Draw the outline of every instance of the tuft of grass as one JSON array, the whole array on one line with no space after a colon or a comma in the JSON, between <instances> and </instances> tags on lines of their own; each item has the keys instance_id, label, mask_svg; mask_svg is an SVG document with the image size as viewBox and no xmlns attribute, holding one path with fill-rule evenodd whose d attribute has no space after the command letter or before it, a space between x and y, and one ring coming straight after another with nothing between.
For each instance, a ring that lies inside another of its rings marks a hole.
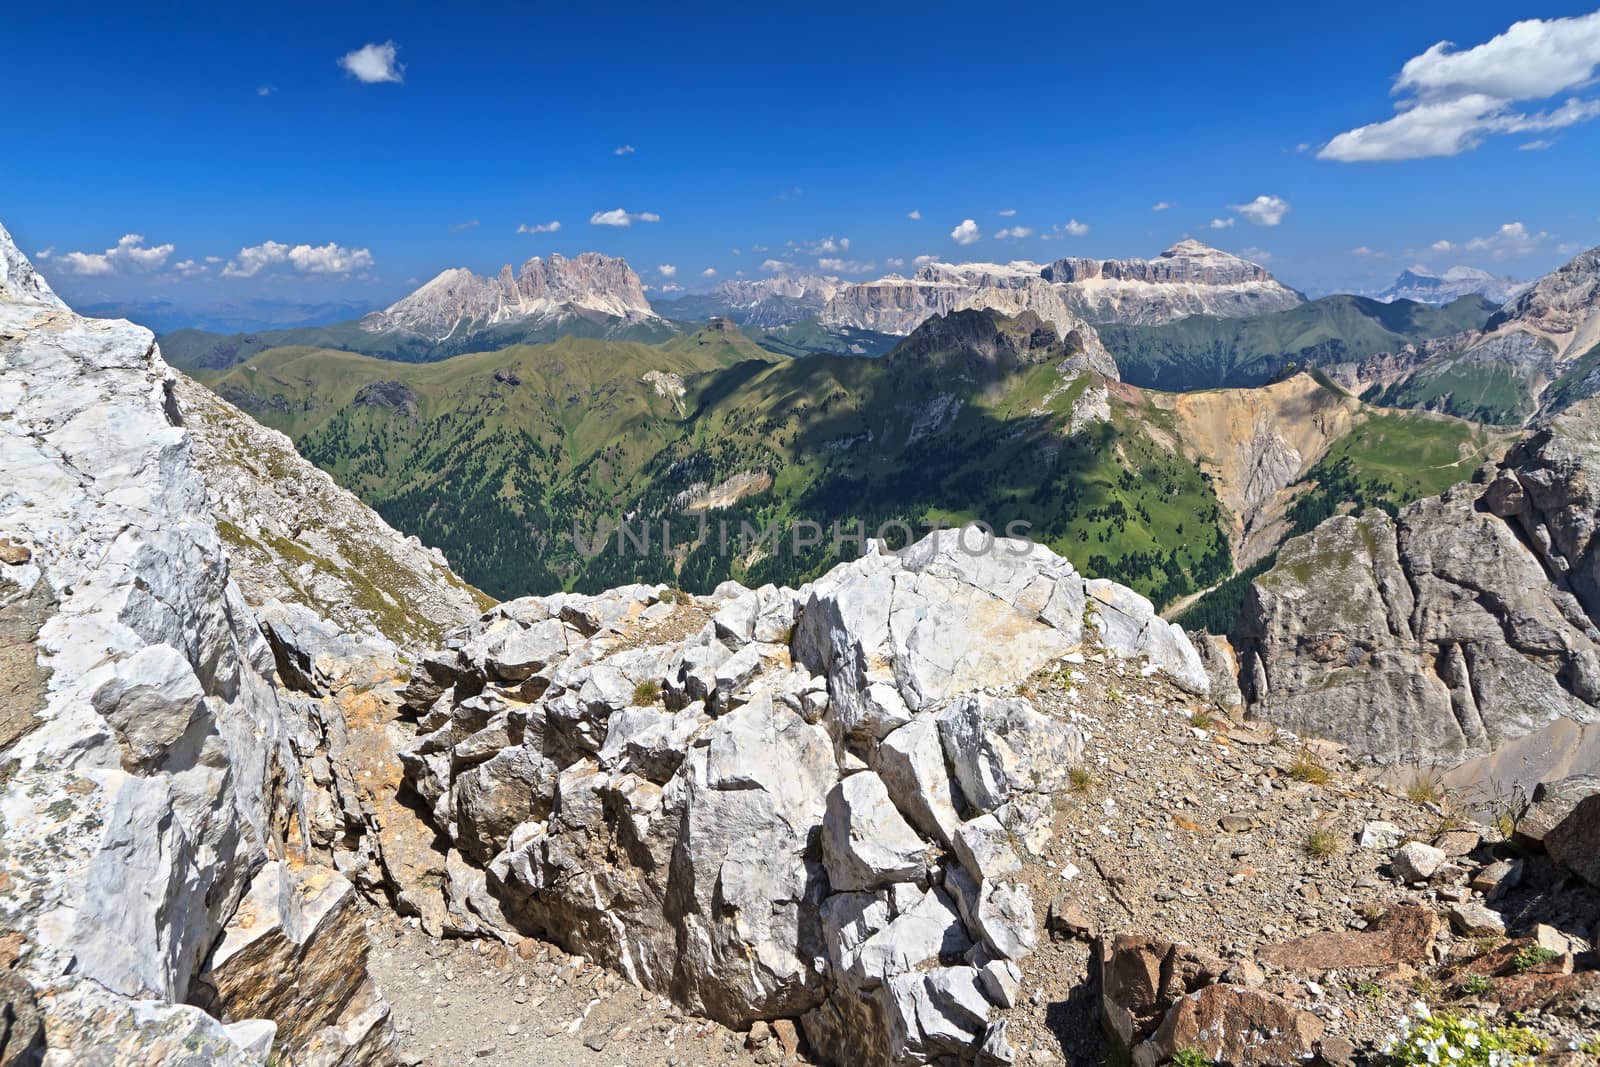
<instances>
[{"instance_id":1,"label":"tuft of grass","mask_svg":"<svg viewBox=\"0 0 1600 1067\"><path fill-rule=\"evenodd\" d=\"M1213 1061L1197 1048L1186 1048L1178 1051L1173 1055L1171 1062L1174 1067L1213 1067Z\"/></svg>"},{"instance_id":2,"label":"tuft of grass","mask_svg":"<svg viewBox=\"0 0 1600 1067\"><path fill-rule=\"evenodd\" d=\"M1458 986L1459 993L1464 996L1480 996L1486 994L1494 988L1494 979L1488 975L1476 974L1468 977Z\"/></svg>"},{"instance_id":3,"label":"tuft of grass","mask_svg":"<svg viewBox=\"0 0 1600 1067\"><path fill-rule=\"evenodd\" d=\"M1202 709L1194 712L1190 718L1190 725L1194 727L1202 730L1211 728L1215 720L1208 712Z\"/></svg>"},{"instance_id":4,"label":"tuft of grass","mask_svg":"<svg viewBox=\"0 0 1600 1067\"><path fill-rule=\"evenodd\" d=\"M1297 781L1319 785L1327 783L1332 776L1325 766L1307 749L1302 748L1296 755L1288 770L1289 776Z\"/></svg>"},{"instance_id":5,"label":"tuft of grass","mask_svg":"<svg viewBox=\"0 0 1600 1067\"><path fill-rule=\"evenodd\" d=\"M1522 974L1559 959L1561 954L1554 950L1530 942L1518 949L1513 958L1512 963L1513 968L1517 973Z\"/></svg>"},{"instance_id":6,"label":"tuft of grass","mask_svg":"<svg viewBox=\"0 0 1600 1067\"><path fill-rule=\"evenodd\" d=\"M1304 852L1311 858L1325 861L1339 854L1343 849L1343 837L1330 828L1319 828L1311 833L1304 844Z\"/></svg>"},{"instance_id":7,"label":"tuft of grass","mask_svg":"<svg viewBox=\"0 0 1600 1067\"><path fill-rule=\"evenodd\" d=\"M1095 783L1094 775L1088 768L1080 765L1072 767L1069 771L1069 785L1072 792L1084 792L1090 789Z\"/></svg>"},{"instance_id":8,"label":"tuft of grass","mask_svg":"<svg viewBox=\"0 0 1600 1067\"><path fill-rule=\"evenodd\" d=\"M1406 798L1417 805L1440 802L1446 797L1442 782L1433 774L1420 774L1406 788Z\"/></svg>"},{"instance_id":9,"label":"tuft of grass","mask_svg":"<svg viewBox=\"0 0 1600 1067\"><path fill-rule=\"evenodd\" d=\"M637 683L633 692L633 702L635 706L646 707L651 706L657 703L661 696L661 687L656 681L648 680Z\"/></svg>"},{"instance_id":10,"label":"tuft of grass","mask_svg":"<svg viewBox=\"0 0 1600 1067\"><path fill-rule=\"evenodd\" d=\"M1385 989L1381 984L1368 980L1359 980L1351 984L1351 990L1359 996L1369 1000L1382 1000L1386 993Z\"/></svg>"}]
</instances>

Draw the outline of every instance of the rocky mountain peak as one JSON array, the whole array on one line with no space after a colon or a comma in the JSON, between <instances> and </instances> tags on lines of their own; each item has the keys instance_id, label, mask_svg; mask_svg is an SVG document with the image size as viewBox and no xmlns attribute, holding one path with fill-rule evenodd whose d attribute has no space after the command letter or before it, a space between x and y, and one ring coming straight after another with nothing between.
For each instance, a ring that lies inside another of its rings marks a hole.
<instances>
[{"instance_id":1,"label":"rocky mountain peak","mask_svg":"<svg viewBox=\"0 0 1600 1067\"><path fill-rule=\"evenodd\" d=\"M1012 371L1028 364L1062 361L1064 374L1089 369L1115 380L1119 375L1114 360L1100 342L1098 335L1091 327L1080 326L1061 336L1055 326L1030 309L1011 317L990 309L966 309L928 319L886 358L905 363L938 361L955 358L971 368L982 368L992 374Z\"/></svg>"},{"instance_id":2,"label":"rocky mountain peak","mask_svg":"<svg viewBox=\"0 0 1600 1067\"><path fill-rule=\"evenodd\" d=\"M1465 296L1477 294L1497 303L1503 303L1525 290L1527 286L1514 278L1496 275L1480 268L1461 265L1453 266L1440 273L1420 264L1415 264L1402 271L1388 288L1377 294L1376 299L1388 302L1404 299L1424 303L1443 305Z\"/></svg>"},{"instance_id":3,"label":"rocky mountain peak","mask_svg":"<svg viewBox=\"0 0 1600 1067\"><path fill-rule=\"evenodd\" d=\"M466 268L449 268L401 300L360 320L362 328L370 332L407 332L440 341L492 326L531 321L551 321L577 316L599 321L614 319L633 322L659 318L647 300L639 277L623 259L588 251L570 259L559 254L529 258L515 274L507 264L492 278L481 277Z\"/></svg>"},{"instance_id":4,"label":"rocky mountain peak","mask_svg":"<svg viewBox=\"0 0 1600 1067\"><path fill-rule=\"evenodd\" d=\"M0 299L20 303L35 303L58 307L65 306L27 258L17 247L8 231L0 224Z\"/></svg>"}]
</instances>

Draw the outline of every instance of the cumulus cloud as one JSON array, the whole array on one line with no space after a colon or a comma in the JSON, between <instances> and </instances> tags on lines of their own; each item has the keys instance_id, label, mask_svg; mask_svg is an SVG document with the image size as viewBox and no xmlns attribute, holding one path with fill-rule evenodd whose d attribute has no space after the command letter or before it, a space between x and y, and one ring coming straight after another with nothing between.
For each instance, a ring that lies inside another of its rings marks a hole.
<instances>
[{"instance_id":1,"label":"cumulus cloud","mask_svg":"<svg viewBox=\"0 0 1600 1067\"><path fill-rule=\"evenodd\" d=\"M706 267L701 273L702 277L709 278L715 277L718 272L714 267Z\"/></svg>"},{"instance_id":2,"label":"cumulus cloud","mask_svg":"<svg viewBox=\"0 0 1600 1067\"><path fill-rule=\"evenodd\" d=\"M655 223L660 221L660 216L652 212L629 212L621 208L605 211L598 211L592 214L589 220L591 225L600 225L616 227L629 227L635 222Z\"/></svg>"},{"instance_id":3,"label":"cumulus cloud","mask_svg":"<svg viewBox=\"0 0 1600 1067\"><path fill-rule=\"evenodd\" d=\"M450 232L462 232L473 229L479 226L480 222L476 219L472 219L450 226Z\"/></svg>"},{"instance_id":4,"label":"cumulus cloud","mask_svg":"<svg viewBox=\"0 0 1600 1067\"><path fill-rule=\"evenodd\" d=\"M257 94L260 97L266 97L277 93L277 87L270 85L263 85L258 87Z\"/></svg>"},{"instance_id":5,"label":"cumulus cloud","mask_svg":"<svg viewBox=\"0 0 1600 1067\"><path fill-rule=\"evenodd\" d=\"M560 220L553 220L547 223L535 224L520 224L515 231L519 234L541 234L558 232L561 228Z\"/></svg>"},{"instance_id":6,"label":"cumulus cloud","mask_svg":"<svg viewBox=\"0 0 1600 1067\"><path fill-rule=\"evenodd\" d=\"M892 268L898 269L905 265L905 260L901 257L887 257L885 260L886 265Z\"/></svg>"},{"instance_id":7,"label":"cumulus cloud","mask_svg":"<svg viewBox=\"0 0 1600 1067\"><path fill-rule=\"evenodd\" d=\"M938 262L938 257L927 254L924 254L914 257L913 262L915 266L923 266L932 263Z\"/></svg>"},{"instance_id":8,"label":"cumulus cloud","mask_svg":"<svg viewBox=\"0 0 1600 1067\"><path fill-rule=\"evenodd\" d=\"M191 259L187 259L175 263L173 267L174 272L183 277L191 277L208 272L208 266L204 263Z\"/></svg>"},{"instance_id":9,"label":"cumulus cloud","mask_svg":"<svg viewBox=\"0 0 1600 1067\"><path fill-rule=\"evenodd\" d=\"M1031 228L1023 226L1016 226L1014 227L1003 228L992 235L997 239L1024 238L1032 236L1034 231Z\"/></svg>"},{"instance_id":10,"label":"cumulus cloud","mask_svg":"<svg viewBox=\"0 0 1600 1067\"><path fill-rule=\"evenodd\" d=\"M922 217L920 210L913 210L908 212L906 217L911 220L920 220Z\"/></svg>"},{"instance_id":11,"label":"cumulus cloud","mask_svg":"<svg viewBox=\"0 0 1600 1067\"><path fill-rule=\"evenodd\" d=\"M1161 201L1151 206L1152 212L1160 212L1168 210L1176 206L1173 202Z\"/></svg>"},{"instance_id":12,"label":"cumulus cloud","mask_svg":"<svg viewBox=\"0 0 1600 1067\"><path fill-rule=\"evenodd\" d=\"M670 264L662 264L657 267L657 271L663 278L672 278L676 276L678 269L676 265Z\"/></svg>"},{"instance_id":13,"label":"cumulus cloud","mask_svg":"<svg viewBox=\"0 0 1600 1067\"><path fill-rule=\"evenodd\" d=\"M1208 225L1210 229L1217 230L1221 230L1230 228L1234 225L1236 220L1231 217L1226 218L1213 218Z\"/></svg>"},{"instance_id":14,"label":"cumulus cloud","mask_svg":"<svg viewBox=\"0 0 1600 1067\"><path fill-rule=\"evenodd\" d=\"M297 273L327 275L334 274L345 275L373 267L374 260L369 250L364 248L350 249L331 242L322 246L303 244L293 246L269 240L259 245L242 248L222 269L222 277L250 279L270 267L287 264Z\"/></svg>"},{"instance_id":15,"label":"cumulus cloud","mask_svg":"<svg viewBox=\"0 0 1600 1067\"><path fill-rule=\"evenodd\" d=\"M822 257L817 260L818 268L824 271L846 274L856 274L869 272L875 269L875 263L832 257Z\"/></svg>"},{"instance_id":16,"label":"cumulus cloud","mask_svg":"<svg viewBox=\"0 0 1600 1067\"><path fill-rule=\"evenodd\" d=\"M1016 209L1005 209L997 212L998 215L1002 217L1014 217L1017 213Z\"/></svg>"},{"instance_id":17,"label":"cumulus cloud","mask_svg":"<svg viewBox=\"0 0 1600 1067\"><path fill-rule=\"evenodd\" d=\"M975 221L969 218L964 220L955 227L950 234L951 239L961 245L971 245L980 239L982 235Z\"/></svg>"},{"instance_id":18,"label":"cumulus cloud","mask_svg":"<svg viewBox=\"0 0 1600 1067\"><path fill-rule=\"evenodd\" d=\"M176 248L170 243L146 247L144 235L128 234L121 237L115 246L98 253L75 251L62 254L54 258L67 272L89 276L107 275L123 271L148 272L161 268Z\"/></svg>"},{"instance_id":19,"label":"cumulus cloud","mask_svg":"<svg viewBox=\"0 0 1600 1067\"><path fill-rule=\"evenodd\" d=\"M1428 253L1435 255L1467 253L1498 259L1526 256L1535 252L1552 235L1544 231L1532 232L1521 222L1511 222L1501 225L1493 234L1477 237L1458 243L1447 240L1440 240L1429 246Z\"/></svg>"},{"instance_id":20,"label":"cumulus cloud","mask_svg":"<svg viewBox=\"0 0 1600 1067\"><path fill-rule=\"evenodd\" d=\"M613 149L613 155L622 156L636 153L635 147L630 144L624 144Z\"/></svg>"},{"instance_id":21,"label":"cumulus cloud","mask_svg":"<svg viewBox=\"0 0 1600 1067\"><path fill-rule=\"evenodd\" d=\"M367 84L373 84L389 82L398 83L403 80L404 66L397 62L397 45L391 40L381 44L369 43L339 58L338 65L360 81Z\"/></svg>"},{"instance_id":22,"label":"cumulus cloud","mask_svg":"<svg viewBox=\"0 0 1600 1067\"><path fill-rule=\"evenodd\" d=\"M781 260L773 258L767 258L761 265L761 269L769 272L780 273L788 269L789 265Z\"/></svg>"},{"instance_id":23,"label":"cumulus cloud","mask_svg":"<svg viewBox=\"0 0 1600 1067\"><path fill-rule=\"evenodd\" d=\"M1383 258L1386 253L1371 248L1371 247L1363 245L1355 248L1350 251L1350 255L1362 258Z\"/></svg>"},{"instance_id":24,"label":"cumulus cloud","mask_svg":"<svg viewBox=\"0 0 1600 1067\"><path fill-rule=\"evenodd\" d=\"M1552 108L1534 112L1520 106L1591 88L1600 57L1600 15L1599 11L1579 17L1522 20L1487 42L1458 52L1453 42L1441 41L1405 63L1392 91L1399 97L1396 116L1340 133L1320 149L1319 158L1347 162L1391 161L1456 155L1476 148L1491 136L1541 132L1565 128L1600 116L1600 100L1570 96Z\"/></svg>"},{"instance_id":25,"label":"cumulus cloud","mask_svg":"<svg viewBox=\"0 0 1600 1067\"><path fill-rule=\"evenodd\" d=\"M1274 227L1280 224L1285 216L1291 211L1291 205L1285 200L1277 196L1261 195L1246 204L1228 205L1251 223L1266 227Z\"/></svg>"},{"instance_id":26,"label":"cumulus cloud","mask_svg":"<svg viewBox=\"0 0 1600 1067\"><path fill-rule=\"evenodd\" d=\"M1074 218L1068 221L1062 228L1067 235L1074 236L1083 236L1089 233L1090 227L1086 224Z\"/></svg>"}]
</instances>

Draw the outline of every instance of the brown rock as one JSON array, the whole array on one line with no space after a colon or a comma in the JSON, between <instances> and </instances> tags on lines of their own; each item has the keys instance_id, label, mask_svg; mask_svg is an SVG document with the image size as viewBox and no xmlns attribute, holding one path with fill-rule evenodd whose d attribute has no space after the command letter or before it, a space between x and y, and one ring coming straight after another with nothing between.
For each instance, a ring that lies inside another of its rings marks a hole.
<instances>
[{"instance_id":1,"label":"brown rock","mask_svg":"<svg viewBox=\"0 0 1600 1067\"><path fill-rule=\"evenodd\" d=\"M786 1056L791 1057L798 1055L800 1046L800 1039L798 1030L794 1022L789 1019L780 1019L772 1021L771 1026Z\"/></svg>"},{"instance_id":2,"label":"brown rock","mask_svg":"<svg viewBox=\"0 0 1600 1067\"><path fill-rule=\"evenodd\" d=\"M1470 881L1470 888L1485 895L1491 901L1517 885L1520 881L1523 867L1522 860L1497 860L1476 873Z\"/></svg>"},{"instance_id":3,"label":"brown rock","mask_svg":"<svg viewBox=\"0 0 1600 1067\"><path fill-rule=\"evenodd\" d=\"M257 874L213 954L209 969L200 979L211 1003L204 1006L226 1021L262 1018L278 1023L274 1048L298 1062L337 1062L354 1067L392 1063L394 1036L387 1004L379 997L367 971L368 942L351 883L329 868L270 862Z\"/></svg>"},{"instance_id":4,"label":"brown rock","mask_svg":"<svg viewBox=\"0 0 1600 1067\"><path fill-rule=\"evenodd\" d=\"M538 955L539 943L531 938L526 938L517 943L516 950L518 958L524 961L531 961Z\"/></svg>"},{"instance_id":5,"label":"brown rock","mask_svg":"<svg viewBox=\"0 0 1600 1067\"><path fill-rule=\"evenodd\" d=\"M1475 831L1463 829L1447 830L1436 837L1433 844L1451 858L1459 858L1470 854L1481 844L1481 835Z\"/></svg>"},{"instance_id":6,"label":"brown rock","mask_svg":"<svg viewBox=\"0 0 1600 1067\"><path fill-rule=\"evenodd\" d=\"M1064 896L1058 896L1050 902L1047 918L1047 929L1054 940L1066 940L1074 938L1092 938L1095 932L1093 921L1074 904L1067 901Z\"/></svg>"},{"instance_id":7,"label":"brown rock","mask_svg":"<svg viewBox=\"0 0 1600 1067\"><path fill-rule=\"evenodd\" d=\"M1511 836L1512 843L1527 852L1538 854L1546 850L1545 837L1565 819L1583 799L1600 791L1600 776L1586 775L1575 775L1559 780L1540 783L1535 789L1529 805L1518 817Z\"/></svg>"},{"instance_id":8,"label":"brown rock","mask_svg":"<svg viewBox=\"0 0 1600 1067\"><path fill-rule=\"evenodd\" d=\"M6 538L0 538L0 563L11 565L20 565L31 561L31 550L24 546L15 543Z\"/></svg>"},{"instance_id":9,"label":"brown rock","mask_svg":"<svg viewBox=\"0 0 1600 1067\"><path fill-rule=\"evenodd\" d=\"M1196 1049L1213 1063L1235 1067L1291 1067L1314 1056L1325 1025L1315 1014L1296 1008L1284 999L1265 992L1234 985L1210 985L1178 1001L1167 1013L1154 1035L1133 1050L1133 1067L1156 1067L1184 1049Z\"/></svg>"},{"instance_id":10,"label":"brown rock","mask_svg":"<svg viewBox=\"0 0 1600 1067\"><path fill-rule=\"evenodd\" d=\"M1430 908L1402 905L1392 909L1366 931L1342 930L1314 934L1261 950L1257 955L1264 962L1276 968L1304 973L1316 973L1336 969L1356 969L1385 967L1399 963L1425 960L1431 951L1439 926L1438 918Z\"/></svg>"},{"instance_id":11,"label":"brown rock","mask_svg":"<svg viewBox=\"0 0 1600 1067\"><path fill-rule=\"evenodd\" d=\"M1231 833L1246 833L1253 827L1253 820L1249 815L1240 813L1232 813L1219 818L1219 826L1225 831Z\"/></svg>"},{"instance_id":12,"label":"brown rock","mask_svg":"<svg viewBox=\"0 0 1600 1067\"><path fill-rule=\"evenodd\" d=\"M1319 1061L1329 1067L1351 1067L1355 1062L1356 1047L1350 1040L1336 1036L1325 1036L1317 1042L1316 1049Z\"/></svg>"},{"instance_id":13,"label":"brown rock","mask_svg":"<svg viewBox=\"0 0 1600 1067\"><path fill-rule=\"evenodd\" d=\"M1142 936L1121 934L1108 945L1103 938L1098 944L1101 978L1101 1021L1108 1034L1124 1048L1130 1049L1146 1038L1173 1004L1187 994L1217 981L1227 969L1225 962L1181 943L1176 944Z\"/></svg>"}]
</instances>

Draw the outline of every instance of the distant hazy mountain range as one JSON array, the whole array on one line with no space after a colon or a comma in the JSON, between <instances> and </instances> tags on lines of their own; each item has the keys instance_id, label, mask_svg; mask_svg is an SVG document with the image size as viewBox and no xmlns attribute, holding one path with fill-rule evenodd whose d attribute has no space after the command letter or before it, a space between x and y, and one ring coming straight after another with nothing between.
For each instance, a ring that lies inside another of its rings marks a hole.
<instances>
[{"instance_id":1,"label":"distant hazy mountain range","mask_svg":"<svg viewBox=\"0 0 1600 1067\"><path fill-rule=\"evenodd\" d=\"M370 311L373 305L367 301L310 302L279 301L263 299L199 307L175 305L169 301L118 301L78 305L81 315L99 318L124 318L144 326L159 334L187 328L226 333L319 326L353 319Z\"/></svg>"},{"instance_id":2,"label":"distant hazy mountain range","mask_svg":"<svg viewBox=\"0 0 1600 1067\"><path fill-rule=\"evenodd\" d=\"M1465 266L1454 266L1437 275L1421 265L1413 265L1402 272L1388 288L1376 294L1377 299L1387 302L1406 300L1438 305L1447 304L1466 296L1480 296L1496 304L1503 304L1528 288L1529 284L1510 277L1495 275L1482 269Z\"/></svg>"}]
</instances>

